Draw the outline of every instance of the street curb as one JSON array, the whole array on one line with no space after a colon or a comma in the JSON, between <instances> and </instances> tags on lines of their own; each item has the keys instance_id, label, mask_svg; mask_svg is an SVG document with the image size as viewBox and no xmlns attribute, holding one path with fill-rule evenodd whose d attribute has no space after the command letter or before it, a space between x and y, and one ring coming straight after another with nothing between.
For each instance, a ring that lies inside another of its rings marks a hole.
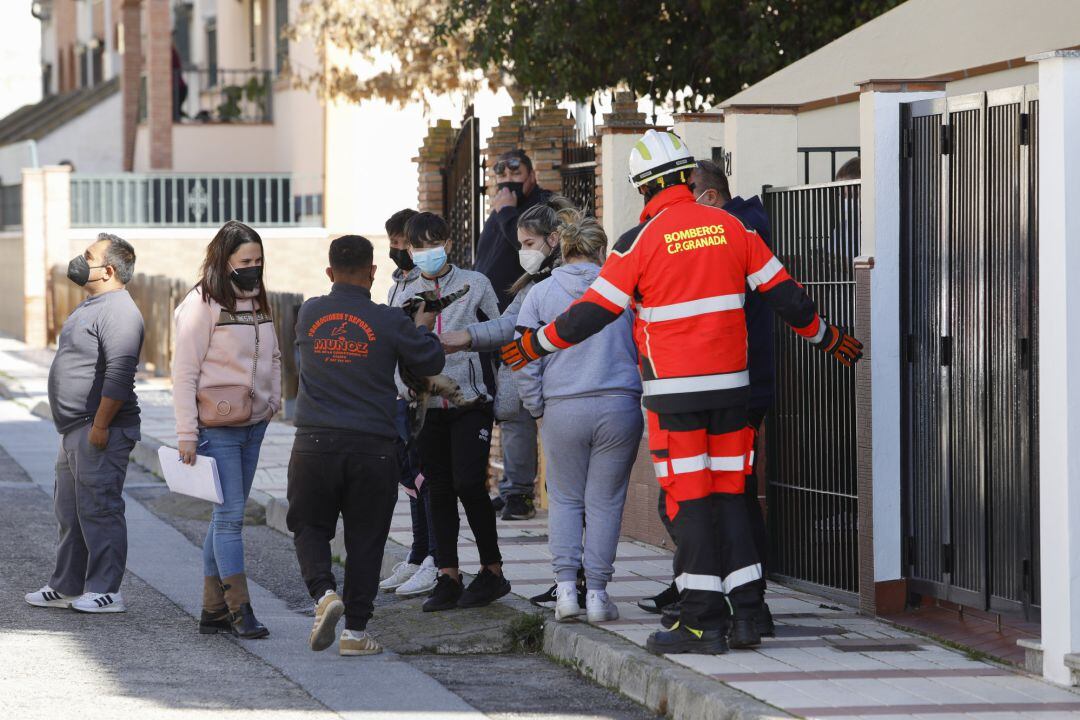
<instances>
[{"instance_id":1,"label":"street curb","mask_svg":"<svg viewBox=\"0 0 1080 720\"><path fill-rule=\"evenodd\" d=\"M546 622L543 649L545 653L557 660L570 664L581 674L622 694L656 712L675 718L692 718L696 720L747 720L761 718L787 718L793 716L726 685L712 680L695 671L654 655L625 639L603 629L579 622L569 623Z\"/></svg>"}]
</instances>

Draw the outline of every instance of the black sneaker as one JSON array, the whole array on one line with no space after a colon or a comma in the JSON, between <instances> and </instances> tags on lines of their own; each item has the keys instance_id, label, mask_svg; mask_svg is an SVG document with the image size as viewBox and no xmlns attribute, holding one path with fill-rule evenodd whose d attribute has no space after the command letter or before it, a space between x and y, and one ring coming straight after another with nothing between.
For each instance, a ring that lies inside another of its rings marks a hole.
<instances>
[{"instance_id":1,"label":"black sneaker","mask_svg":"<svg viewBox=\"0 0 1080 720\"><path fill-rule=\"evenodd\" d=\"M755 624L758 634L762 637L776 637L776 630L773 618L768 605L763 603L756 613L754 618Z\"/></svg>"},{"instance_id":2,"label":"black sneaker","mask_svg":"<svg viewBox=\"0 0 1080 720\"><path fill-rule=\"evenodd\" d=\"M736 617L732 624L730 636L728 641L731 648L740 649L751 648L761 644L761 637L756 628L754 618L740 618Z\"/></svg>"},{"instance_id":3,"label":"black sneaker","mask_svg":"<svg viewBox=\"0 0 1080 720\"><path fill-rule=\"evenodd\" d=\"M660 614L663 608L679 601L680 593L673 582L670 586L660 593L654 596L641 599L636 603L639 608L647 612L654 614Z\"/></svg>"},{"instance_id":4,"label":"black sneaker","mask_svg":"<svg viewBox=\"0 0 1080 720\"><path fill-rule=\"evenodd\" d=\"M557 584L553 584L548 590L529 598L530 602L539 607L553 609L557 600ZM579 606L584 608L586 603L587 590L585 586L579 582L578 589L578 602Z\"/></svg>"},{"instance_id":5,"label":"black sneaker","mask_svg":"<svg viewBox=\"0 0 1080 720\"><path fill-rule=\"evenodd\" d=\"M661 625L666 629L671 629L680 621L681 605L678 601L664 607L661 612Z\"/></svg>"},{"instance_id":6,"label":"black sneaker","mask_svg":"<svg viewBox=\"0 0 1080 720\"><path fill-rule=\"evenodd\" d=\"M473 608L485 606L509 593L512 586L504 576L496 575L485 567L461 594L457 602L457 608Z\"/></svg>"},{"instance_id":7,"label":"black sneaker","mask_svg":"<svg viewBox=\"0 0 1080 720\"><path fill-rule=\"evenodd\" d=\"M522 520L527 520L532 518L536 515L533 499L522 495L510 495L506 500L502 515L503 521Z\"/></svg>"},{"instance_id":8,"label":"black sneaker","mask_svg":"<svg viewBox=\"0 0 1080 720\"><path fill-rule=\"evenodd\" d=\"M501 495L497 495L491 498L491 503L494 511L497 513L501 512L505 506L505 502Z\"/></svg>"},{"instance_id":9,"label":"black sneaker","mask_svg":"<svg viewBox=\"0 0 1080 720\"><path fill-rule=\"evenodd\" d=\"M440 574L437 578L435 587L423 604L422 608L423 612L433 612L453 609L458 606L458 601L463 592L463 583L459 580L455 580L448 575Z\"/></svg>"},{"instance_id":10,"label":"black sneaker","mask_svg":"<svg viewBox=\"0 0 1080 720\"><path fill-rule=\"evenodd\" d=\"M728 652L728 645L722 630L693 631L681 625L676 625L673 629L655 632L647 638L646 649L655 654L680 654L684 653L705 654L722 654Z\"/></svg>"}]
</instances>

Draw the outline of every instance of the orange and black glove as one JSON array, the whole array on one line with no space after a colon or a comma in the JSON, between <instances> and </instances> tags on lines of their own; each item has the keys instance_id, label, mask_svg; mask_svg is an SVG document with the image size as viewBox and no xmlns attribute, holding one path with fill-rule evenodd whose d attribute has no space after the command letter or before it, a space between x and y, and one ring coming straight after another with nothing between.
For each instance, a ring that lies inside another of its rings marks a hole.
<instances>
[{"instance_id":1,"label":"orange and black glove","mask_svg":"<svg viewBox=\"0 0 1080 720\"><path fill-rule=\"evenodd\" d=\"M518 371L528 364L550 353L541 346L537 335L543 328L537 330L529 329L522 330L522 335L513 342L505 344L501 349L501 361L514 371Z\"/></svg>"},{"instance_id":2,"label":"orange and black glove","mask_svg":"<svg viewBox=\"0 0 1080 720\"><path fill-rule=\"evenodd\" d=\"M863 346L861 342L852 335L848 334L837 326L826 323L826 331L822 340L816 346L846 366L850 367L861 359Z\"/></svg>"}]
</instances>

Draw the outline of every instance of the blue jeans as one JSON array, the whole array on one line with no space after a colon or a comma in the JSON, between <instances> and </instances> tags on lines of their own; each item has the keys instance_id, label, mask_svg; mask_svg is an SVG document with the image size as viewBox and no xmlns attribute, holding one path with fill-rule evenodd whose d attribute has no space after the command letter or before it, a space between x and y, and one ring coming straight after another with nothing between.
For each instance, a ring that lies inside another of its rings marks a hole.
<instances>
[{"instance_id":1,"label":"blue jeans","mask_svg":"<svg viewBox=\"0 0 1080 720\"><path fill-rule=\"evenodd\" d=\"M268 424L267 420L251 426L200 428L197 454L215 458L222 489L223 503L214 506L213 514L203 546L204 576L226 578L244 571L244 559L242 534L245 504L250 492L258 461L261 446Z\"/></svg>"}]
</instances>

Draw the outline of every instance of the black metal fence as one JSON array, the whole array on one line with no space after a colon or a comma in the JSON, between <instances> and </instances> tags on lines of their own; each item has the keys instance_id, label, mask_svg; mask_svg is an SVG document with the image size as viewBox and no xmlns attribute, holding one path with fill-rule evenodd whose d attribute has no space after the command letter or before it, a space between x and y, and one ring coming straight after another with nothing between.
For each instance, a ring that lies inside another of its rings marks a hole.
<instances>
[{"instance_id":1,"label":"black metal fence","mask_svg":"<svg viewBox=\"0 0 1080 720\"><path fill-rule=\"evenodd\" d=\"M1030 611L1038 604L1037 511L1038 504L1037 437L1037 180L1036 89L1024 87L903 105L902 213L903 333L905 361L903 404L906 542L904 562L912 591L995 611Z\"/></svg>"},{"instance_id":2,"label":"black metal fence","mask_svg":"<svg viewBox=\"0 0 1080 720\"><path fill-rule=\"evenodd\" d=\"M562 194L572 201L574 205L591 215L595 215L596 205L596 148L585 135L574 130L564 137L563 143L561 171L562 183Z\"/></svg>"},{"instance_id":3,"label":"black metal fence","mask_svg":"<svg viewBox=\"0 0 1080 720\"><path fill-rule=\"evenodd\" d=\"M14 228L21 227L22 223L22 185L6 185L0 186L0 229Z\"/></svg>"},{"instance_id":4,"label":"black metal fence","mask_svg":"<svg viewBox=\"0 0 1080 720\"><path fill-rule=\"evenodd\" d=\"M444 190L443 195L444 208L443 215L450 228L452 242L449 254L450 261L460 267L471 268L475 260L475 254L483 219L484 169L481 164L481 155L479 143L479 125L471 105L466 111L462 126L446 159L443 171Z\"/></svg>"},{"instance_id":5,"label":"black metal fence","mask_svg":"<svg viewBox=\"0 0 1080 720\"><path fill-rule=\"evenodd\" d=\"M803 168L803 183L811 183L811 175L820 175L827 174L829 181L835 181L838 169L846 162L860 156L860 146L807 146L797 148L797 152L801 157ZM827 155L828 170L821 168L820 172L811 172L818 170L819 161L824 163Z\"/></svg>"},{"instance_id":6,"label":"black metal fence","mask_svg":"<svg viewBox=\"0 0 1080 720\"><path fill-rule=\"evenodd\" d=\"M855 373L813 348L777 319L774 331L775 344L776 398L766 423L769 524L771 551L769 573L849 593L858 593L858 512L855 428ZM800 282L831 322L847 327L855 325L855 286L853 262L860 245L860 183L856 181L767 189L763 197L771 222L773 251L794 278Z\"/></svg>"}]
</instances>

